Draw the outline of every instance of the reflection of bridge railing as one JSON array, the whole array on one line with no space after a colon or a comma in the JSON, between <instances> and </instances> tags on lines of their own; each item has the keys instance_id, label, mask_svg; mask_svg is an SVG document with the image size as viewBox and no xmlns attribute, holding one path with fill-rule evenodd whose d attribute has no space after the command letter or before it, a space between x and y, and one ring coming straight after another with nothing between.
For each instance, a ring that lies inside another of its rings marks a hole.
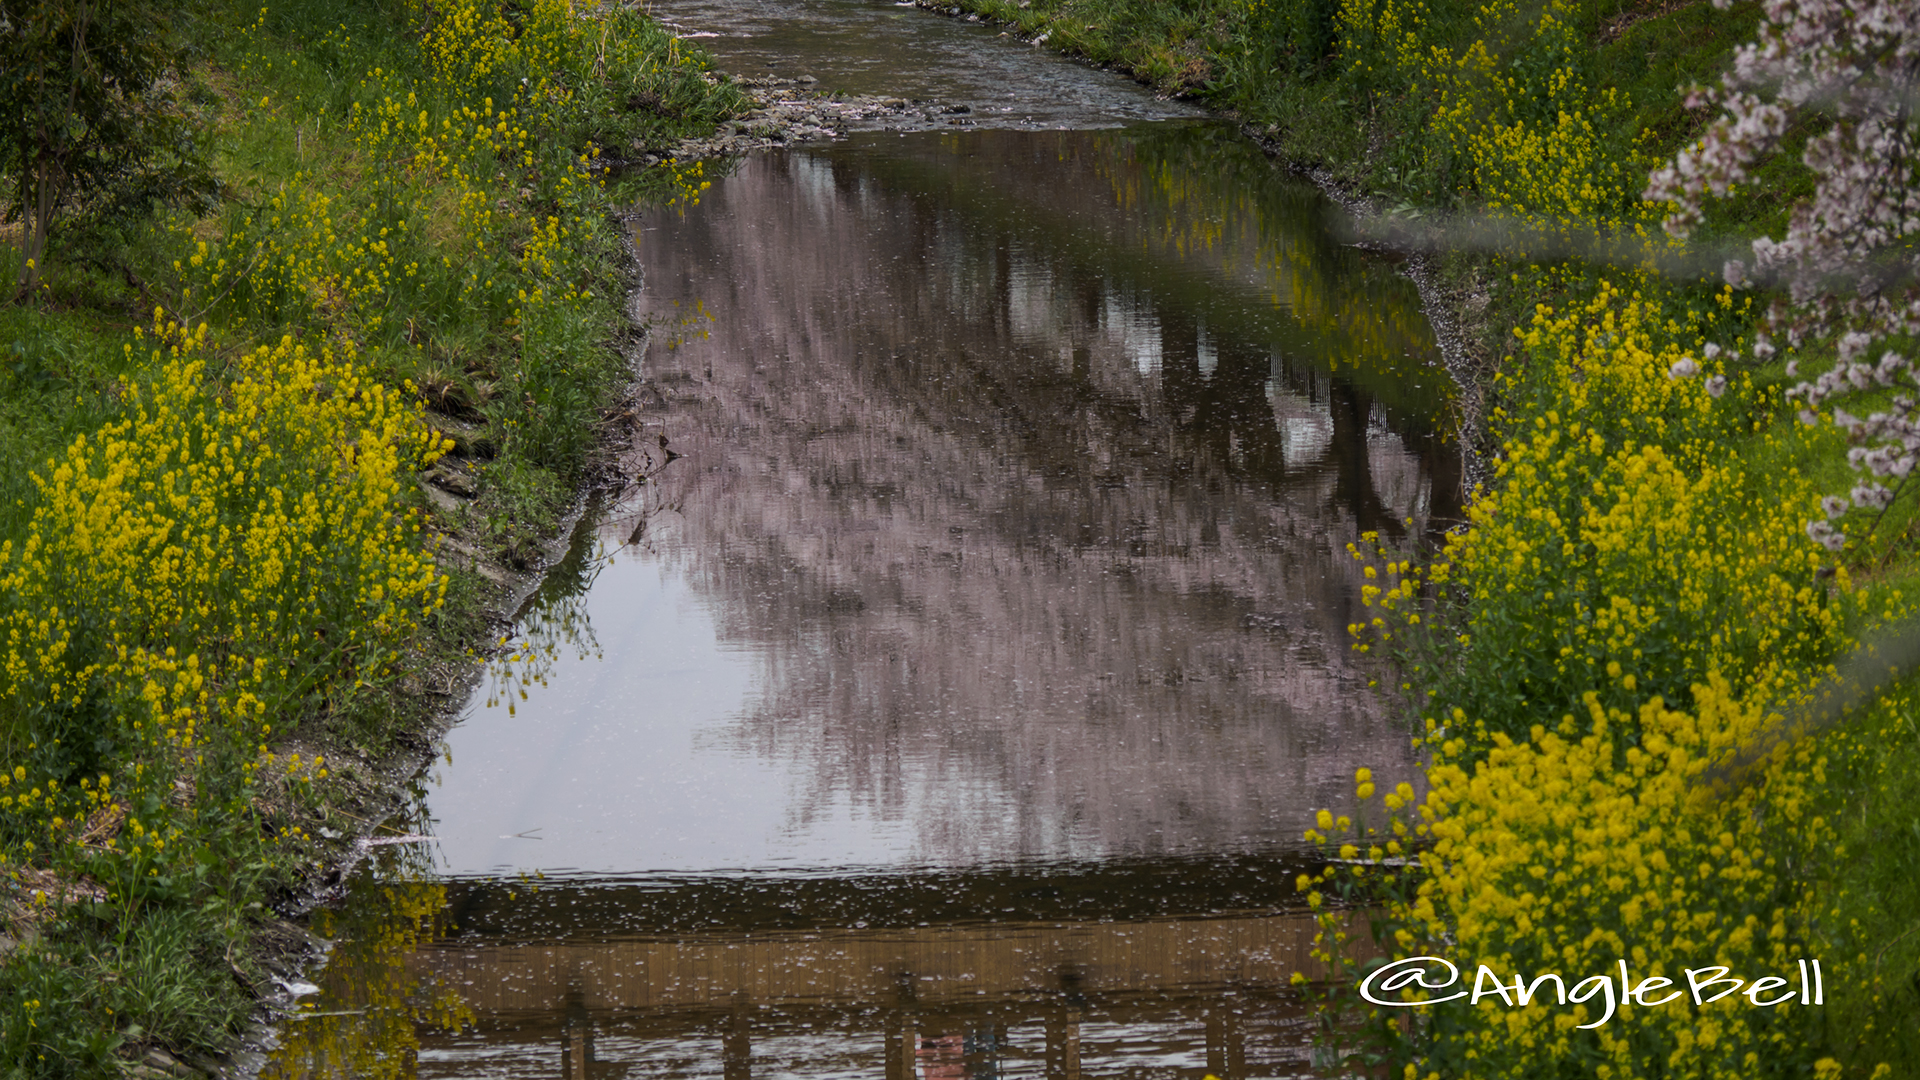
<instances>
[{"instance_id":1,"label":"reflection of bridge railing","mask_svg":"<svg viewBox=\"0 0 1920 1080\"><path fill-rule=\"evenodd\" d=\"M594 1061L595 1022L616 1024L624 1035L656 1040L702 1033L717 1037L728 1080L749 1076L756 1031L791 1027L883 1030L888 1078L998 1076L1009 1027L1042 1026L1047 1077L1079 1077L1083 1022L1178 1021L1194 1028L1194 1045L1204 1042L1209 1071L1226 1078L1245 1076L1242 1011L1257 1002L1266 1016L1300 1009L1286 989L1295 970L1317 978L1325 968L1309 955L1315 926L1308 915L1288 914L1113 922L946 925L909 928L717 933L673 938L636 937L526 944L462 946L456 938L413 954L414 974L459 989L489 1037L561 1044L565 1077L619 1076L618 1068Z\"/></svg>"}]
</instances>

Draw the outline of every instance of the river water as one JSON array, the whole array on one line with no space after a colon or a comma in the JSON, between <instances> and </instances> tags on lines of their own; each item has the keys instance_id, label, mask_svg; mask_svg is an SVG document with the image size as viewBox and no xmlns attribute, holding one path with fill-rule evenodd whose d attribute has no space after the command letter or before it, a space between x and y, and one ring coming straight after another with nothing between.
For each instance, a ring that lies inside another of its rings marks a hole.
<instances>
[{"instance_id":1,"label":"river water","mask_svg":"<svg viewBox=\"0 0 1920 1080\"><path fill-rule=\"evenodd\" d=\"M268 1075L845 1077L1289 1076L1308 1073L1307 1023L1287 979L1315 969L1290 882L1310 858L1298 841L1317 808L1349 806L1354 769L1411 775L1407 734L1347 641L1365 579L1346 549L1368 531L1410 549L1458 520L1462 487L1444 374L1413 288L1391 268L1341 243L1334 209L1222 125L1115 78L970 24L884 3L684 3L654 6L738 73L814 74L825 87L967 105L950 131L862 131L841 142L771 151L735 163L697 203L646 212L633 225L644 281L635 312L649 324L626 489L587 508L569 553L522 612L515 641L419 786L415 827L435 842L383 848L321 928L341 943Z\"/></svg>"}]
</instances>

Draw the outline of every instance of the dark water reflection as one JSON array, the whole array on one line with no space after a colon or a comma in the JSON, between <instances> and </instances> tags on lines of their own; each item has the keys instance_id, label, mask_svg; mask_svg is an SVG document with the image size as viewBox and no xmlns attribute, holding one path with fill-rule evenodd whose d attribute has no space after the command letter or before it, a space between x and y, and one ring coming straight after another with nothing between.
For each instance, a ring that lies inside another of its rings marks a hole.
<instances>
[{"instance_id":1,"label":"dark water reflection","mask_svg":"<svg viewBox=\"0 0 1920 1080\"><path fill-rule=\"evenodd\" d=\"M394 1000L442 1010L381 1029L397 1076L883 1075L892 1077L1304 1075L1305 1023L1286 979L1314 968L1292 892L1301 832L1317 807L1347 807L1357 766L1393 781L1413 773L1406 733L1346 644L1365 581L1345 547L1369 530L1414 545L1458 518L1461 491L1442 373L1410 287L1329 237L1326 203L1212 125L1131 130L886 136L747 159L696 207L651 214L636 225L652 336L631 472L648 478L585 520L572 555L529 613L490 701L476 704L423 789L438 878L387 871L362 881L356 910L395 913L379 957L341 965L318 1010L369 1016L352 973L386 966ZM285 1075L323 1075L311 1046L286 1057ZM439 910L430 932L410 904Z\"/></svg>"}]
</instances>

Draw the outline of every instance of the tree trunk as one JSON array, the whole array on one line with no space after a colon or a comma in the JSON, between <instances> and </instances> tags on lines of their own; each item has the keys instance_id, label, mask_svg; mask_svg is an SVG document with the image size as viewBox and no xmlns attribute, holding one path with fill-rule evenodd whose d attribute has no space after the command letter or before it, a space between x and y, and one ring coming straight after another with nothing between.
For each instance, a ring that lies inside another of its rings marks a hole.
<instances>
[{"instance_id":1,"label":"tree trunk","mask_svg":"<svg viewBox=\"0 0 1920 1080\"><path fill-rule=\"evenodd\" d=\"M20 270L17 279L17 299L30 302L37 294L44 271L52 220L61 203L66 172L63 160L65 131L77 109L81 82L89 67L86 41L92 13L90 4L83 1L75 8L70 29L71 55L67 69L64 101L55 99L50 92L45 52L35 59L35 88L39 103L37 128L32 132L30 145L22 147L23 183L30 180L33 186L32 221L24 225Z\"/></svg>"},{"instance_id":2,"label":"tree trunk","mask_svg":"<svg viewBox=\"0 0 1920 1080\"><path fill-rule=\"evenodd\" d=\"M58 201L58 164L51 155L44 152L32 171L35 191L33 220L24 232L22 270L19 282L21 300L30 300L35 296L39 286L53 213Z\"/></svg>"}]
</instances>

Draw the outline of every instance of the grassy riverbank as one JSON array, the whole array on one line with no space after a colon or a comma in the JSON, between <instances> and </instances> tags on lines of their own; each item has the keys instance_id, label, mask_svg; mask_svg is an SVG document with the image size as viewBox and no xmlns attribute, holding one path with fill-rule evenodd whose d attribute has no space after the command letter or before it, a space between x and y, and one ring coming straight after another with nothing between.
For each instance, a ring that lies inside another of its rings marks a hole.
<instances>
[{"instance_id":1,"label":"grassy riverbank","mask_svg":"<svg viewBox=\"0 0 1920 1080\"><path fill-rule=\"evenodd\" d=\"M182 5L171 29L195 46L170 84L221 186L206 212L81 206L52 236L33 296L0 308L0 445L10 468L0 488L0 1073L10 1077L119 1076L156 1049L194 1061L219 1052L275 977L266 959L288 933L272 910L312 882L383 797L379 768L428 727L440 676L485 632L496 564L527 564L585 477L604 419L625 384L622 251L615 200L697 198L698 169L626 170L624 161L709 129L743 100L641 13L548 0L387 5L357 0L289 0L264 6Z\"/></svg>"},{"instance_id":2,"label":"grassy riverbank","mask_svg":"<svg viewBox=\"0 0 1920 1080\"><path fill-rule=\"evenodd\" d=\"M1781 228L1813 183L1797 152L1825 119L1788 130L1782 157L1715 205L1686 246L1663 236L1664 208L1642 200L1650 170L1699 136L1707 115L1685 109L1683 85L1712 83L1759 22L1756 6L1350 0L1201 0L1179 5L1120 0L962 0L1047 45L1101 61L1234 112L1293 161L1317 167L1382 210L1376 224L1440 243L1444 280L1484 303L1460 308L1489 383L1485 437L1498 462L1463 531L1439 554L1355 548L1379 583L1356 647L1394 653L1431 762L1423 777L1358 777L1372 819L1313 822L1312 832L1349 858L1423 852L1417 867L1390 872L1347 864L1300 884L1324 904L1340 898L1384 907L1376 930L1399 955L1443 955L1502 977L1607 975L1624 959L1638 979L1719 965L1743 980L1797 976L1801 958L1822 960L1826 1005L1759 1007L1739 994L1712 1004L1626 1005L1601 1026L1602 1003L1517 1005L1490 994L1429 1009L1407 1027L1399 1010L1363 1010L1348 986L1328 1001L1355 1021L1339 1048L1396 1076L1902 1076L1920 1074L1920 769L1912 684L1898 684L1839 723L1740 770L1726 764L1873 630L1912 611L1916 564L1912 509L1898 504L1835 556L1809 538L1808 523L1826 521L1820 498L1851 483L1846 441L1830 424L1801 425L1782 393L1796 382L1789 363L1823 371L1832 348L1756 350L1757 312L1774 298L1719 285L1720 259Z\"/></svg>"}]
</instances>

